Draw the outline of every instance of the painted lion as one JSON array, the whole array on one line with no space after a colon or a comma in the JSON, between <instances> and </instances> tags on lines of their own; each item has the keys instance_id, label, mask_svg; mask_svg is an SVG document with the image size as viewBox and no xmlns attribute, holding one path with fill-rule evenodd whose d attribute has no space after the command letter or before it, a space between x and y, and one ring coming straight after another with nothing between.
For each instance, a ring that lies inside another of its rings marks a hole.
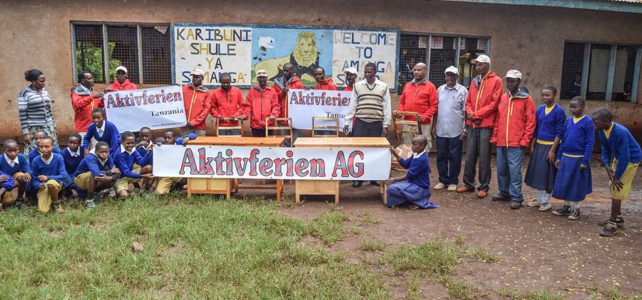
<instances>
[{"instance_id":1,"label":"painted lion","mask_svg":"<svg viewBox=\"0 0 642 300\"><path fill-rule=\"evenodd\" d=\"M298 34L295 46L291 54L286 56L265 60L258 63L254 66L253 71L263 69L267 71L269 81L282 75L282 66L289 62L293 64L295 69L295 74L300 77L303 84L308 85L314 84L315 82L313 75L314 73L314 69L319 66L319 52L317 46L315 33L308 31L303 31ZM253 83L257 83L255 77L253 77Z\"/></svg>"}]
</instances>

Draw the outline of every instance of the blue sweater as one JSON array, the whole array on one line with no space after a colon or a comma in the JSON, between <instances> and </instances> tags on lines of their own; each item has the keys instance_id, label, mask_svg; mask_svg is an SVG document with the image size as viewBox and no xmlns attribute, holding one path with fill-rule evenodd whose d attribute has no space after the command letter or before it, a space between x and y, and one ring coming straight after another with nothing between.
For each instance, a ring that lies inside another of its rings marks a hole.
<instances>
[{"instance_id":1,"label":"blue sweater","mask_svg":"<svg viewBox=\"0 0 642 300\"><path fill-rule=\"evenodd\" d=\"M574 155L583 155L582 164L587 166L592 153L595 140L594 124L591 118L585 115L575 124L572 116L567 119L565 127L565 132L562 138L562 141L559 148L557 158L560 159L563 154Z\"/></svg>"},{"instance_id":2,"label":"blue sweater","mask_svg":"<svg viewBox=\"0 0 642 300\"><path fill-rule=\"evenodd\" d=\"M32 168L32 188L37 190L42 182L39 181L38 176L40 175L44 175L48 177L48 180L55 180L62 183L68 175L65 168L65 164L62 155L54 153L52 159L48 165L43 161L41 156L35 159L34 160L31 166Z\"/></svg>"},{"instance_id":3,"label":"blue sweater","mask_svg":"<svg viewBox=\"0 0 642 300\"><path fill-rule=\"evenodd\" d=\"M89 144L92 138L96 139L98 142L102 141L107 143L110 147L110 155L114 155L119 148L121 144L121 136L117 128L113 123L105 120L105 127L103 135L99 136L96 126L93 123L88 127L87 132L83 139L83 144L81 145L87 149L89 148Z\"/></svg>"},{"instance_id":4,"label":"blue sweater","mask_svg":"<svg viewBox=\"0 0 642 300\"><path fill-rule=\"evenodd\" d=\"M137 179L142 177L141 175L133 172L133 168L134 162L142 167L150 163L150 159L151 155L142 156L134 149L131 154L126 152L122 148L124 147L118 147L116 153L114 156L114 161L115 165L119 168L123 177L127 177Z\"/></svg>"},{"instance_id":5,"label":"blue sweater","mask_svg":"<svg viewBox=\"0 0 642 300\"><path fill-rule=\"evenodd\" d=\"M538 107L536 112L537 124L534 135L535 138L543 141L547 141L551 142L555 140L556 136L562 138L564 131L566 119L566 116L563 108L556 104L547 116L545 112L546 106L547 105L543 104Z\"/></svg>"},{"instance_id":6,"label":"blue sweater","mask_svg":"<svg viewBox=\"0 0 642 300\"><path fill-rule=\"evenodd\" d=\"M14 180L12 176L7 174L7 173L0 171L0 176L5 175L3 176L7 176L8 180L4 182L0 185L1 188L5 188L8 192L9 191L13 190L14 186Z\"/></svg>"},{"instance_id":7,"label":"blue sweater","mask_svg":"<svg viewBox=\"0 0 642 300\"><path fill-rule=\"evenodd\" d=\"M408 169L406 176L409 182L417 185L423 188L430 189L430 183L429 176L430 170L429 165L429 161L427 153L424 153L415 159L414 156L411 156L407 159L403 159L399 160L400 164L405 168Z\"/></svg>"},{"instance_id":8,"label":"blue sweater","mask_svg":"<svg viewBox=\"0 0 642 300\"><path fill-rule=\"evenodd\" d=\"M12 167L6 162L5 155L0 156L0 171L1 171L12 176L18 172L28 173L32 173L29 161L24 155L19 153L17 157L19 162Z\"/></svg>"},{"instance_id":9,"label":"blue sweater","mask_svg":"<svg viewBox=\"0 0 642 300\"><path fill-rule=\"evenodd\" d=\"M84 152L85 148L81 146L80 145L79 150L80 155L78 157L74 157L72 156L69 148L66 148L62 153L62 155L64 159L66 170L69 175L74 174L80 163L83 160L84 156Z\"/></svg>"},{"instance_id":10,"label":"blue sweater","mask_svg":"<svg viewBox=\"0 0 642 300\"><path fill-rule=\"evenodd\" d=\"M38 149L37 146L36 148L30 151L28 155L29 162L32 163L34 159L41 156L41 154ZM61 154L61 150L56 146L54 146L52 150L52 153Z\"/></svg>"},{"instance_id":11,"label":"blue sweater","mask_svg":"<svg viewBox=\"0 0 642 300\"><path fill-rule=\"evenodd\" d=\"M618 123L613 122L613 127L608 139L607 137L606 139L605 130L600 130L599 135L601 141L602 161L605 165L609 165L613 158L617 159L617 164L614 177L619 180L624 173L629 163L639 163L642 155L640 146L626 127Z\"/></svg>"},{"instance_id":12,"label":"blue sweater","mask_svg":"<svg viewBox=\"0 0 642 300\"><path fill-rule=\"evenodd\" d=\"M103 165L95 154L91 153L83 159L80 163L73 176L74 177L86 172L90 171L95 178L101 175L105 175L107 171L109 171L114 167L114 163L112 157L108 156L107 160Z\"/></svg>"}]
</instances>

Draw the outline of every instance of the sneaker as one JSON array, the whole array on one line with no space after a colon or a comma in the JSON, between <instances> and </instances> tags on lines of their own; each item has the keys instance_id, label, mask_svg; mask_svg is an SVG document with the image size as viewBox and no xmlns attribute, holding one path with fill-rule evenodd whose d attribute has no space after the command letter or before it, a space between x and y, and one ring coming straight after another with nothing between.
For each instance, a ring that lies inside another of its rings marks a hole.
<instances>
[{"instance_id":1,"label":"sneaker","mask_svg":"<svg viewBox=\"0 0 642 300\"><path fill-rule=\"evenodd\" d=\"M484 190L481 190L477 192L477 198L481 198L479 199L485 198L488 194L488 192Z\"/></svg>"},{"instance_id":2,"label":"sneaker","mask_svg":"<svg viewBox=\"0 0 642 300\"><path fill-rule=\"evenodd\" d=\"M557 209L552 211L553 214L559 216L567 216L571 213L571 209L569 205L563 205Z\"/></svg>"},{"instance_id":3,"label":"sneaker","mask_svg":"<svg viewBox=\"0 0 642 300\"><path fill-rule=\"evenodd\" d=\"M607 222L614 222L618 228L624 227L624 219L620 216L618 216L615 221L614 221L610 219L604 220L597 224L600 226L605 226L609 223Z\"/></svg>"},{"instance_id":4,"label":"sneaker","mask_svg":"<svg viewBox=\"0 0 642 300\"><path fill-rule=\"evenodd\" d=\"M502 194L498 194L494 196L490 199L493 201L508 201L510 200L509 197Z\"/></svg>"},{"instance_id":5,"label":"sneaker","mask_svg":"<svg viewBox=\"0 0 642 300\"><path fill-rule=\"evenodd\" d=\"M362 183L362 181L353 181L352 183L352 187L356 188L361 187Z\"/></svg>"},{"instance_id":6,"label":"sneaker","mask_svg":"<svg viewBox=\"0 0 642 300\"><path fill-rule=\"evenodd\" d=\"M572 210L569 216L568 217L569 220L578 220L580 217L581 213L579 208Z\"/></svg>"},{"instance_id":7,"label":"sneaker","mask_svg":"<svg viewBox=\"0 0 642 300\"><path fill-rule=\"evenodd\" d=\"M54 203L54 208L55 212L60 213L64 212L64 210L61 204L59 203L55 204Z\"/></svg>"},{"instance_id":8,"label":"sneaker","mask_svg":"<svg viewBox=\"0 0 642 300\"><path fill-rule=\"evenodd\" d=\"M378 181L370 181L370 183L371 185L380 186L380 182Z\"/></svg>"},{"instance_id":9,"label":"sneaker","mask_svg":"<svg viewBox=\"0 0 642 300\"><path fill-rule=\"evenodd\" d=\"M412 204L408 205L408 208L411 210L415 210L419 209L419 205L415 204Z\"/></svg>"},{"instance_id":10,"label":"sneaker","mask_svg":"<svg viewBox=\"0 0 642 300\"><path fill-rule=\"evenodd\" d=\"M441 190L445 188L446 187L445 184L444 184L440 182L438 183L434 186L433 187L434 190Z\"/></svg>"},{"instance_id":11,"label":"sneaker","mask_svg":"<svg viewBox=\"0 0 642 300\"><path fill-rule=\"evenodd\" d=\"M24 199L20 198L19 197L16 201L15 206L16 204L16 208L20 210L24 208L25 206Z\"/></svg>"},{"instance_id":12,"label":"sneaker","mask_svg":"<svg viewBox=\"0 0 642 300\"><path fill-rule=\"evenodd\" d=\"M616 235L618 231L618 226L616 222L611 221L607 221L607 222L600 232L600 236L611 237Z\"/></svg>"},{"instance_id":13,"label":"sneaker","mask_svg":"<svg viewBox=\"0 0 642 300\"><path fill-rule=\"evenodd\" d=\"M447 190L450 191L455 191L457 190L457 186L454 184L450 184L449 186L448 184Z\"/></svg>"},{"instance_id":14,"label":"sneaker","mask_svg":"<svg viewBox=\"0 0 642 300\"><path fill-rule=\"evenodd\" d=\"M534 201L530 201L526 203L526 206L531 207L539 207L543 204L538 200L532 200Z\"/></svg>"},{"instance_id":15,"label":"sneaker","mask_svg":"<svg viewBox=\"0 0 642 300\"><path fill-rule=\"evenodd\" d=\"M521 208L522 204L520 201L513 201L515 200L511 201L510 208L513 209L517 209Z\"/></svg>"},{"instance_id":16,"label":"sneaker","mask_svg":"<svg viewBox=\"0 0 642 300\"><path fill-rule=\"evenodd\" d=\"M461 193L466 193L473 192L474 190L473 188L465 187L467 186L463 186L458 188L457 187L456 192Z\"/></svg>"},{"instance_id":17,"label":"sneaker","mask_svg":"<svg viewBox=\"0 0 642 300\"><path fill-rule=\"evenodd\" d=\"M90 209L94 208L96 205L94 201L92 200L87 200L86 203L87 207Z\"/></svg>"},{"instance_id":18,"label":"sneaker","mask_svg":"<svg viewBox=\"0 0 642 300\"><path fill-rule=\"evenodd\" d=\"M551 209L552 207L553 206L549 203L544 203L540 205L538 210L541 211L547 211Z\"/></svg>"}]
</instances>

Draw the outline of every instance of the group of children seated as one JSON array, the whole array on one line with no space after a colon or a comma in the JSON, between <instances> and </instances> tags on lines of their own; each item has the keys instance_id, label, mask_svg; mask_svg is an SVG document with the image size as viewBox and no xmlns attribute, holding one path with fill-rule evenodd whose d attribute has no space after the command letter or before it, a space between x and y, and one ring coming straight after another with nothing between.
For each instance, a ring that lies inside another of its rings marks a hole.
<instances>
[{"instance_id":1,"label":"group of children seated","mask_svg":"<svg viewBox=\"0 0 642 300\"><path fill-rule=\"evenodd\" d=\"M140 128L138 141L134 134L128 131L121 134L113 123L106 120L104 108L96 108L92 113L93 122L89 127L85 136L73 134L69 137L66 149L62 150L55 146L52 138L43 131L37 132L34 136L37 147L26 156L19 152L18 143L13 139L4 140L4 155L0 162L0 212L14 204L19 207L25 206L25 199L36 199L38 210L45 213L53 209L58 212L63 212L62 198L79 197L84 200L88 208L94 208L96 195L101 191L114 188L119 198L128 198L130 191L130 184L142 191L154 191L159 194L168 194L172 188L181 188L181 178L154 178L152 173L153 159L152 147L156 146L182 144L197 137L193 134L185 138L180 138L175 130L166 131L163 137L153 138L151 129L147 127Z\"/></svg>"}]
</instances>

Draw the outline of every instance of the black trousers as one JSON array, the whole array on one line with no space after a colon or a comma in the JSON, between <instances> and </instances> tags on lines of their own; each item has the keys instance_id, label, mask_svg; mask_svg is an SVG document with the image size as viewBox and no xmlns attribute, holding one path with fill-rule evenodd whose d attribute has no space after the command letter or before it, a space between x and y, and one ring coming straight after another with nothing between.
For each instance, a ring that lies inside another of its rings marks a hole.
<instances>
[{"instance_id":1,"label":"black trousers","mask_svg":"<svg viewBox=\"0 0 642 300\"><path fill-rule=\"evenodd\" d=\"M491 149L490 140L493 130L492 128L476 128L468 127L467 143L466 148L466 156L463 181L466 187L472 190L475 186L475 180L477 160L479 159L479 185L476 190L482 191L480 190L488 191L491 177Z\"/></svg>"},{"instance_id":2,"label":"black trousers","mask_svg":"<svg viewBox=\"0 0 642 300\"><path fill-rule=\"evenodd\" d=\"M355 123L353 129L353 137L379 137L383 136L383 121L380 121L369 123L357 118L356 117Z\"/></svg>"}]
</instances>

